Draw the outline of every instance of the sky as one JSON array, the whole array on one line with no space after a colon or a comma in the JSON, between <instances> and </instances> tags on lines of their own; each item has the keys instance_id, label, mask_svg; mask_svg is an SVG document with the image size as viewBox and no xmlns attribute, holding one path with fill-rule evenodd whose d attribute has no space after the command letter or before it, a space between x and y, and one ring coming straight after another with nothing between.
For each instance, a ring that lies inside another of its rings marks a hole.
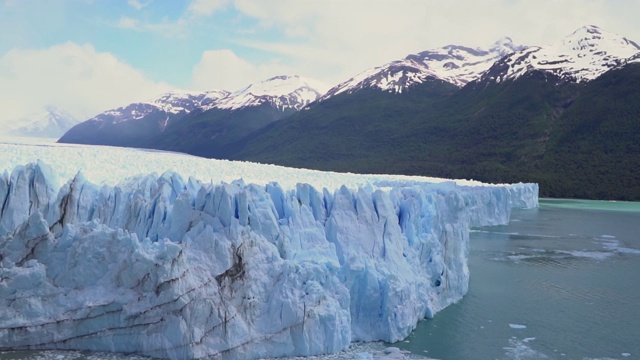
<instances>
[{"instance_id":1,"label":"sky","mask_svg":"<svg viewBox=\"0 0 640 360\"><path fill-rule=\"evenodd\" d=\"M195 91L222 89L234 91L276 75L294 74L322 81L331 86L348 79L360 72L413 53L450 44L487 48L500 37L509 36L518 44L541 45L557 42L581 26L592 24L640 43L640 0L203 0L0 0L0 124L36 116L52 105L83 121L102 111L137 101L149 100L171 89Z\"/></svg>"}]
</instances>

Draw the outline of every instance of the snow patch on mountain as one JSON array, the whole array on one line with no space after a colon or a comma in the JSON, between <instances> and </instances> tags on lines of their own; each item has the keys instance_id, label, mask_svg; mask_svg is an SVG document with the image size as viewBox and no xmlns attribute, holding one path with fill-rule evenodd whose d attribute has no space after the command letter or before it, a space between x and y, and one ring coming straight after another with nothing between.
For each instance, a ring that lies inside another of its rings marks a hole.
<instances>
[{"instance_id":1,"label":"snow patch on mountain","mask_svg":"<svg viewBox=\"0 0 640 360\"><path fill-rule=\"evenodd\" d=\"M135 120L140 120L152 114L162 114L168 120L163 123L166 126L170 117L174 115L185 115L197 109L201 109L215 106L219 100L228 96L230 92L223 90L214 90L203 92L192 92L175 90L163 94L157 98L148 101L133 103L116 109L108 110L88 120L89 121L107 122L114 124L126 121Z\"/></svg>"},{"instance_id":2,"label":"snow patch on mountain","mask_svg":"<svg viewBox=\"0 0 640 360\"><path fill-rule=\"evenodd\" d=\"M223 99L216 105L211 107L223 109L236 109L253 106L257 106L268 103L281 110L290 109L300 110L310 103L318 99L329 87L325 84L318 81L298 76L289 76L283 75L274 77L264 81L250 85L245 88L230 95Z\"/></svg>"},{"instance_id":3,"label":"snow patch on mountain","mask_svg":"<svg viewBox=\"0 0 640 360\"><path fill-rule=\"evenodd\" d=\"M638 53L631 57L627 59L627 63L640 63L640 52L638 52Z\"/></svg>"},{"instance_id":4,"label":"snow patch on mountain","mask_svg":"<svg viewBox=\"0 0 640 360\"><path fill-rule=\"evenodd\" d=\"M385 91L400 93L412 86L430 80L438 80L447 82L460 87L480 76L480 74L490 68L495 61L506 55L524 48L523 46L514 44L511 38L505 37L495 42L488 50L455 45L448 45L440 48L409 55L403 59L394 61L365 71L329 90L320 100L323 100L342 93L351 93L364 88L375 88Z\"/></svg>"},{"instance_id":5,"label":"snow patch on mountain","mask_svg":"<svg viewBox=\"0 0 640 360\"><path fill-rule=\"evenodd\" d=\"M556 44L532 47L516 52L507 57L500 60L483 76L483 80L499 82L509 79L516 79L532 71L538 70L551 73L563 80L575 82L585 82L593 80L612 68L622 65L634 59L640 52L640 45L626 38L604 30L594 25L588 25L577 30Z\"/></svg>"},{"instance_id":6,"label":"snow patch on mountain","mask_svg":"<svg viewBox=\"0 0 640 360\"><path fill-rule=\"evenodd\" d=\"M299 110L320 97L329 87L324 83L314 80L297 76L277 76L259 83L252 84L241 90L233 93L225 90L213 90L204 92L174 91L169 92L149 101L133 103L116 109L108 110L88 120L89 121L107 122L114 124L127 121L143 119L156 114L160 118L164 118L160 125L165 128L170 120L190 113L196 110L205 111L212 109L225 109L234 110L246 107L252 107L264 104L269 104L283 111L287 109Z\"/></svg>"},{"instance_id":7,"label":"snow patch on mountain","mask_svg":"<svg viewBox=\"0 0 640 360\"><path fill-rule=\"evenodd\" d=\"M183 113L188 113L198 108L205 108L214 106L222 99L226 97L231 93L225 90L213 90L209 91L196 93L184 91L174 91L163 94L158 98L153 100L149 103L157 106L164 111L174 114Z\"/></svg>"}]
</instances>

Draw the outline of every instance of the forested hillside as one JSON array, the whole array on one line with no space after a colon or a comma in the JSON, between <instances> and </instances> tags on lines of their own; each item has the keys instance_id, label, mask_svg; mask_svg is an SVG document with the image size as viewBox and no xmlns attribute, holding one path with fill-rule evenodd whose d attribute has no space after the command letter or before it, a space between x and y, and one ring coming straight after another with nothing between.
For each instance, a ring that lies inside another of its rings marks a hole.
<instances>
[{"instance_id":1,"label":"forested hillside","mask_svg":"<svg viewBox=\"0 0 640 360\"><path fill-rule=\"evenodd\" d=\"M363 90L351 95L337 96L273 124L226 148L217 155L222 157L328 170L376 173L399 173L474 179L493 182L535 181L540 183L542 196L640 200L640 68L639 64L631 64L622 69L608 72L596 80L585 84L565 82L546 72L532 72L520 78L499 83L474 82L459 90L440 82L427 82L402 95L374 90Z\"/></svg>"}]
</instances>

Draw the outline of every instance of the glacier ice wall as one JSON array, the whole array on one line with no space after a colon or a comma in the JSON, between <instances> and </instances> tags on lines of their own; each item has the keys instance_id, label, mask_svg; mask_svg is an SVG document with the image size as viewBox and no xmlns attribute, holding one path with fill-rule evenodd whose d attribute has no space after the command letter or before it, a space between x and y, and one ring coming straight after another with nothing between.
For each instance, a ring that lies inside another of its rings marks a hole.
<instances>
[{"instance_id":1,"label":"glacier ice wall","mask_svg":"<svg viewBox=\"0 0 640 360\"><path fill-rule=\"evenodd\" d=\"M50 167L40 162L18 167L0 178L0 349L75 349L135 353L160 358L183 359L209 357L236 359L333 353L344 349L353 341L397 341L407 336L418 322L460 299L467 292L469 277L467 262L469 226L506 223L512 207L537 206L537 184L461 188L453 183L431 184L410 184L381 188L370 186L358 189L318 190L305 183L286 191L276 183L260 186L241 182L208 184L171 173L130 178L113 187L93 185L79 173L60 188Z\"/></svg>"}]
</instances>

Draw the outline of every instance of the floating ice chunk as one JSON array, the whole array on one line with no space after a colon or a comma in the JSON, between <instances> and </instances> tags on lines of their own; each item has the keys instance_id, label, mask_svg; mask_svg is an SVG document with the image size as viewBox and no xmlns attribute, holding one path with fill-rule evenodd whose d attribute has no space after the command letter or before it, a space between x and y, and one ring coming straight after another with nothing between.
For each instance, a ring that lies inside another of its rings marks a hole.
<instances>
[{"instance_id":1,"label":"floating ice chunk","mask_svg":"<svg viewBox=\"0 0 640 360\"><path fill-rule=\"evenodd\" d=\"M556 250L557 253L567 254L574 257L583 258L588 258L600 261L605 260L615 254L611 252L594 251L576 250L570 251L560 250Z\"/></svg>"},{"instance_id":2,"label":"floating ice chunk","mask_svg":"<svg viewBox=\"0 0 640 360\"><path fill-rule=\"evenodd\" d=\"M512 323L508 324L510 328L515 329L524 329L528 326L525 325L517 324L510 324Z\"/></svg>"},{"instance_id":3,"label":"floating ice chunk","mask_svg":"<svg viewBox=\"0 0 640 360\"><path fill-rule=\"evenodd\" d=\"M511 255L507 256L508 259L513 261L515 262L519 262L523 260L533 259L537 257L538 256L532 255L525 255L521 254L519 255Z\"/></svg>"},{"instance_id":4,"label":"floating ice chunk","mask_svg":"<svg viewBox=\"0 0 640 360\"><path fill-rule=\"evenodd\" d=\"M616 248L616 251L620 253L640 255L640 249L627 248L623 247L618 247L620 248Z\"/></svg>"},{"instance_id":5,"label":"floating ice chunk","mask_svg":"<svg viewBox=\"0 0 640 360\"><path fill-rule=\"evenodd\" d=\"M522 340L512 337L509 341L509 346L503 348L507 359L548 359L549 357L539 351L533 349L529 343ZM554 352L558 352L555 349Z\"/></svg>"}]
</instances>

